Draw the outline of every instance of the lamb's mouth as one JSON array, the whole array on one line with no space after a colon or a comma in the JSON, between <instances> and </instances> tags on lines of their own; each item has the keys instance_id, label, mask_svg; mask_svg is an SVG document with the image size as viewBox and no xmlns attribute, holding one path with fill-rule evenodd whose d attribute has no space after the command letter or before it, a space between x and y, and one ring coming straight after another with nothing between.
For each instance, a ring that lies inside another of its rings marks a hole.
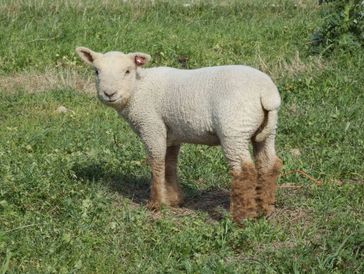
<instances>
[{"instance_id":1,"label":"lamb's mouth","mask_svg":"<svg viewBox=\"0 0 364 274\"><path fill-rule=\"evenodd\" d=\"M105 100L106 103L114 103L121 100L121 97L114 99Z\"/></svg>"},{"instance_id":2,"label":"lamb's mouth","mask_svg":"<svg viewBox=\"0 0 364 274\"><path fill-rule=\"evenodd\" d=\"M121 96L115 99L108 98L102 97L100 97L101 102L108 106L119 109L125 107L125 106L127 103L128 99L123 96Z\"/></svg>"}]
</instances>

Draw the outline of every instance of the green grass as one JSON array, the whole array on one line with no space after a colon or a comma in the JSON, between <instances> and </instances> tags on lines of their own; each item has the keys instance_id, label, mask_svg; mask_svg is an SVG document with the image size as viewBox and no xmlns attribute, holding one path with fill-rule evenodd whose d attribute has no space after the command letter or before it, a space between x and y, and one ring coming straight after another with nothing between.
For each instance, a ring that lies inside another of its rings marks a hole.
<instances>
[{"instance_id":1,"label":"green grass","mask_svg":"<svg viewBox=\"0 0 364 274\"><path fill-rule=\"evenodd\" d=\"M148 192L150 174L142 144L128 126L110 109L99 103L95 97L66 88L30 94L25 88L11 92L0 86L0 273L26 272L31 273L186 273L362 273L364 240L364 153L364 96L363 90L364 52L360 51L350 53L338 50L328 58L309 55L308 43L310 35L321 21L320 10L315 1L231 1L202 3L184 7L182 2L169 2L122 4L111 0L98 5L90 1L74 1L68 5L63 1L25 1L7 0L0 3L0 78L36 71L41 73L53 68L75 70L82 73L86 70L74 54L75 46L82 45L101 51L116 49L126 51L145 51L153 56L153 66L166 65L180 67L179 56L187 56L189 68L211 65L242 63L260 68L272 75L278 85L283 99L277 142L277 150L285 165L279 184L291 184L297 188L279 188L276 213L268 220L248 221L242 229L231 222L227 212L229 181L226 165L219 147L183 145L179 166L180 179L186 196L186 204L180 209L164 209L158 214L145 209ZM320 186L290 170L302 170L324 183ZM65 114L55 112L62 105L69 109ZM293 156L291 149L299 149L301 156Z\"/></svg>"}]
</instances>

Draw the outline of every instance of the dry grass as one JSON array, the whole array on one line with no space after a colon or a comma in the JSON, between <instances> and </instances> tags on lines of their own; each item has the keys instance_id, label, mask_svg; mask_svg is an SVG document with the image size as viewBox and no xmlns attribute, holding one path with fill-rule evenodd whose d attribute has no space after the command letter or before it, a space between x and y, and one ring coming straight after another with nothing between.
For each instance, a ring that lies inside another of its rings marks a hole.
<instances>
[{"instance_id":1,"label":"dry grass","mask_svg":"<svg viewBox=\"0 0 364 274\"><path fill-rule=\"evenodd\" d=\"M298 50L292 58L288 59L281 57L278 61L273 64L269 64L263 59L259 53L257 53L255 62L259 69L270 75L274 80L276 80L289 77L289 78L298 76L306 73L311 74L315 71L321 70L325 68L325 64L323 59L319 56L310 56L306 62L301 59Z\"/></svg>"},{"instance_id":2,"label":"dry grass","mask_svg":"<svg viewBox=\"0 0 364 274\"><path fill-rule=\"evenodd\" d=\"M44 71L46 72L34 71L22 72L13 74L0 76L0 90L8 93L12 93L20 89L30 93L39 92L50 90L68 88L87 93L95 93L94 81L90 75L81 74L78 69L66 68L50 68ZM306 73L312 73L317 70L322 70L325 66L322 59L319 57L311 57L309 62L302 62L298 52L289 60L282 59L278 60L275 64L269 65L263 60L259 54L257 56L257 67L268 74L275 80L281 79L285 77L294 77Z\"/></svg>"},{"instance_id":3,"label":"dry grass","mask_svg":"<svg viewBox=\"0 0 364 274\"><path fill-rule=\"evenodd\" d=\"M81 74L75 70L67 69L50 69L43 72L32 71L0 76L0 91L8 93L13 93L18 90L22 90L31 93L40 92L58 89L71 89L91 94L95 92L94 81L92 77Z\"/></svg>"}]
</instances>

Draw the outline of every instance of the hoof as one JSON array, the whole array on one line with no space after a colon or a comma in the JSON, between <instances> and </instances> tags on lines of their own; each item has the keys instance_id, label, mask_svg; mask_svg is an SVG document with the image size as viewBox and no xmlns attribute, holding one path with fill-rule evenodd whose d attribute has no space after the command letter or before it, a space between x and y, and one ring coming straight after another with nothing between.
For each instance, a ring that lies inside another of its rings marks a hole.
<instances>
[{"instance_id":1,"label":"hoof","mask_svg":"<svg viewBox=\"0 0 364 274\"><path fill-rule=\"evenodd\" d=\"M183 198L181 194L179 193L175 193L175 195L170 195L168 198L168 205L172 207L179 207L183 202Z\"/></svg>"},{"instance_id":2,"label":"hoof","mask_svg":"<svg viewBox=\"0 0 364 274\"><path fill-rule=\"evenodd\" d=\"M147 208L152 211L156 211L155 212L160 210L161 206L161 203L156 201L148 201L148 203L146 205Z\"/></svg>"},{"instance_id":3,"label":"hoof","mask_svg":"<svg viewBox=\"0 0 364 274\"><path fill-rule=\"evenodd\" d=\"M268 205L264 206L265 207L259 209L259 215L262 216L266 217L267 218L271 216L274 212L275 210L275 206L273 205Z\"/></svg>"}]
</instances>

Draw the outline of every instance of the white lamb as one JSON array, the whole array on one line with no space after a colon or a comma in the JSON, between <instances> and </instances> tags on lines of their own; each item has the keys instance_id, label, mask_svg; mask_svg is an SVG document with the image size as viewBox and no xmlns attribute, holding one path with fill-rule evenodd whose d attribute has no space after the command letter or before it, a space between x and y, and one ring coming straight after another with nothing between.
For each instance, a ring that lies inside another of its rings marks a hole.
<instances>
[{"instance_id":1,"label":"white lamb","mask_svg":"<svg viewBox=\"0 0 364 274\"><path fill-rule=\"evenodd\" d=\"M92 66L96 73L96 86L99 99L106 105L114 108L130 125L140 137L147 150L152 171L151 194L149 206L157 210L161 204L176 206L182 202L182 195L177 180L176 167L178 154L181 143L188 143L212 145L221 145L232 176L232 184L230 208L233 219L238 222L245 218L252 218L261 214L269 215L274 208L276 182L282 162L276 155L274 144L280 98L279 92L269 76L251 67L239 65L209 67L191 70L184 70L167 67L160 67L145 69L141 68L152 59L147 53L128 53L116 52L98 53L84 47L78 47L76 51L84 62ZM249 149L250 140L253 145L255 164L250 155Z\"/></svg>"}]
</instances>

